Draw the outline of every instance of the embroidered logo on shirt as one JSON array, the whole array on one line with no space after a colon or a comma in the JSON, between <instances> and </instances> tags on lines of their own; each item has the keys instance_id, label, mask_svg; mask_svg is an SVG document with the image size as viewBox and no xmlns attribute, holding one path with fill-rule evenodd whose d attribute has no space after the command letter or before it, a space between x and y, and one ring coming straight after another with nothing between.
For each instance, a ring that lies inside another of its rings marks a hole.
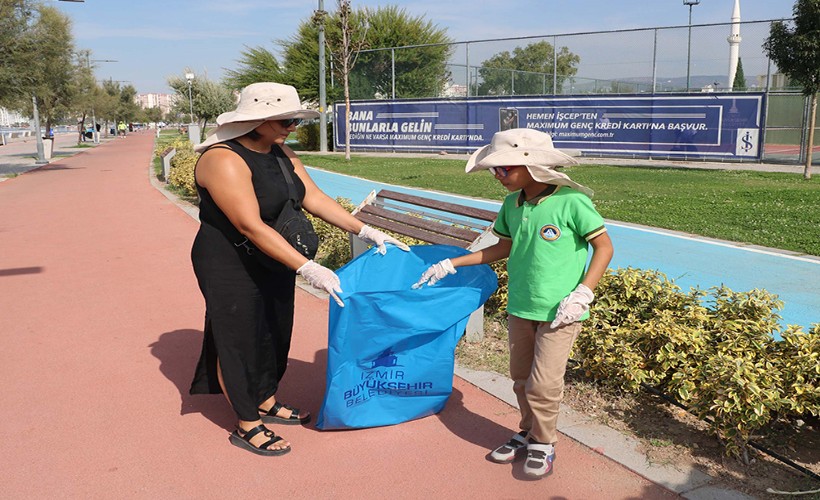
<instances>
[{"instance_id":1,"label":"embroidered logo on shirt","mask_svg":"<svg viewBox=\"0 0 820 500\"><path fill-rule=\"evenodd\" d=\"M551 224L543 226L540 230L540 234L543 239L547 241L554 241L558 239L561 234L560 229L556 226Z\"/></svg>"}]
</instances>

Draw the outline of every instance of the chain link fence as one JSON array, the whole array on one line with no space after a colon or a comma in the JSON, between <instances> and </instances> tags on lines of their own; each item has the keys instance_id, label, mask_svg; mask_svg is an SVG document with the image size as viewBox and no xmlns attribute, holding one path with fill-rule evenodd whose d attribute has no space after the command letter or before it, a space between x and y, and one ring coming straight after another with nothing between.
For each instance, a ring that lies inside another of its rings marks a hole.
<instances>
[{"instance_id":1,"label":"chain link fence","mask_svg":"<svg viewBox=\"0 0 820 500\"><path fill-rule=\"evenodd\" d=\"M450 98L492 96L687 93L749 91L770 93L766 143L763 158L802 161L800 146L806 134L803 125L805 102L798 86L791 84L766 56L763 46L773 20L737 22L740 34L737 72L743 74L742 82L730 81L731 37L734 23L720 23L468 41L444 45L426 45L363 50L350 78L351 96L355 99ZM430 57L447 60L445 65L429 66Z\"/></svg>"}]
</instances>

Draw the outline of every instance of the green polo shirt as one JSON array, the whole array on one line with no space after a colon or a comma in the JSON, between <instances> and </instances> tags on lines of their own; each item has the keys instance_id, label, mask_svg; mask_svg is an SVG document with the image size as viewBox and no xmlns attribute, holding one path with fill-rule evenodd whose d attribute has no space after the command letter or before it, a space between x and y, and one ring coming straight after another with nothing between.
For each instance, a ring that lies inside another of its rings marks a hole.
<instances>
[{"instance_id":1,"label":"green polo shirt","mask_svg":"<svg viewBox=\"0 0 820 500\"><path fill-rule=\"evenodd\" d=\"M537 198L524 202L523 192L512 193L506 197L493 226L493 232L500 238L512 240L511 252L507 262L508 278L508 312L521 318L539 321L552 321L555 317L558 305L583 279L588 256L588 241L606 231L603 220L587 196L569 187L551 185ZM585 313L580 319L587 319L589 314Z\"/></svg>"}]
</instances>

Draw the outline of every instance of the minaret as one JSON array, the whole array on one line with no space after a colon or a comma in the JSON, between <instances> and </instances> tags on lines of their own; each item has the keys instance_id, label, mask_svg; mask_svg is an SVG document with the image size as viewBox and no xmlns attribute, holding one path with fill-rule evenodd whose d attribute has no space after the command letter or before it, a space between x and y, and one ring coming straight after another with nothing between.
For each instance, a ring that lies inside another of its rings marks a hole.
<instances>
[{"instance_id":1,"label":"minaret","mask_svg":"<svg viewBox=\"0 0 820 500\"><path fill-rule=\"evenodd\" d=\"M741 41L740 30L740 0L735 0L731 20L731 32L727 39L730 48L729 55L729 64L728 83L727 88L731 89L733 85L737 69L739 56L739 45Z\"/></svg>"}]
</instances>

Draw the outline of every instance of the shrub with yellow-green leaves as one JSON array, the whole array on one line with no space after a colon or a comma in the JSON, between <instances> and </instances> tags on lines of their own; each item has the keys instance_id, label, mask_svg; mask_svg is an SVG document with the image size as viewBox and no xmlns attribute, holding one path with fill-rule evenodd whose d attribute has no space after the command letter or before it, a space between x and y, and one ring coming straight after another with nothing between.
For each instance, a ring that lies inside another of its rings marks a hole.
<instances>
[{"instance_id":1,"label":"shrub with yellow-green leaves","mask_svg":"<svg viewBox=\"0 0 820 500\"><path fill-rule=\"evenodd\" d=\"M321 219L306 212L307 217L311 222L316 232L319 237L320 243L315 260L322 265L331 269L337 269L347 263L351 258L351 252L348 233L341 229L326 222ZM350 213L355 207L349 199L341 198L335 200Z\"/></svg>"},{"instance_id":2,"label":"shrub with yellow-green leaves","mask_svg":"<svg viewBox=\"0 0 820 500\"><path fill-rule=\"evenodd\" d=\"M193 146L190 141L183 139L179 139L170 145L176 149L176 153L171 160L171 167L168 181L170 185L178 190L183 196L190 197L197 197L194 175L194 168L200 155L193 150Z\"/></svg>"},{"instance_id":3,"label":"shrub with yellow-green leaves","mask_svg":"<svg viewBox=\"0 0 820 500\"><path fill-rule=\"evenodd\" d=\"M597 297L575 347L575 352L587 374L604 384L635 392L645 385L674 396L695 414L707 421L724 442L728 453L745 456L745 446L753 432L765 427L779 414L817 414L820 346L820 324L807 334L796 327L790 327L782 334L783 342L773 341L773 335L780 332L778 312L783 303L767 291L734 292L726 287L715 287L706 292L694 289L684 293L661 273L628 268L607 272L596 289Z\"/></svg>"},{"instance_id":4,"label":"shrub with yellow-green leaves","mask_svg":"<svg viewBox=\"0 0 820 500\"><path fill-rule=\"evenodd\" d=\"M790 326L781 334L782 340L774 346L775 358L782 374L782 383L790 395L784 402L785 410L796 415L811 414L815 416L820 416L820 324L814 324L809 333L805 333L798 327Z\"/></svg>"}]
</instances>

